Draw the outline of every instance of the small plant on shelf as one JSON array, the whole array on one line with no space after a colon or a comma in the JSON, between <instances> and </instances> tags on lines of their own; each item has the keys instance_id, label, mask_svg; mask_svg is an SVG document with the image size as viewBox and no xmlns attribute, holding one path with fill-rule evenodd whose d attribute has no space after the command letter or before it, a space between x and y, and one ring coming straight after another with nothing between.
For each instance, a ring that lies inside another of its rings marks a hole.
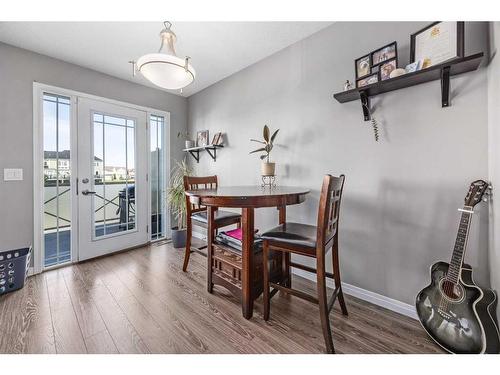
<instances>
[{"instance_id":1,"label":"small plant on shelf","mask_svg":"<svg viewBox=\"0 0 500 375\"><path fill-rule=\"evenodd\" d=\"M178 132L177 137L179 138L183 138L185 141L185 147L186 149L191 148L195 146L195 141L193 140L192 139L188 132Z\"/></svg>"},{"instance_id":2,"label":"small plant on shelf","mask_svg":"<svg viewBox=\"0 0 500 375\"><path fill-rule=\"evenodd\" d=\"M263 161L261 167L262 176L275 176L275 163L270 163L270 154L273 148L274 142L277 135L280 129L278 129L271 135L269 127L266 124L263 129L263 140L249 139L253 142L259 143L264 146L250 152L250 154L255 153L262 153L259 158Z\"/></svg>"},{"instance_id":3,"label":"small plant on shelf","mask_svg":"<svg viewBox=\"0 0 500 375\"><path fill-rule=\"evenodd\" d=\"M184 176L192 176L192 170L187 164L186 160L182 160L181 162L177 161L171 172L169 186L167 190L167 201L172 214L178 225L172 228L172 240L174 248L185 246L186 234L186 199L184 187Z\"/></svg>"}]
</instances>

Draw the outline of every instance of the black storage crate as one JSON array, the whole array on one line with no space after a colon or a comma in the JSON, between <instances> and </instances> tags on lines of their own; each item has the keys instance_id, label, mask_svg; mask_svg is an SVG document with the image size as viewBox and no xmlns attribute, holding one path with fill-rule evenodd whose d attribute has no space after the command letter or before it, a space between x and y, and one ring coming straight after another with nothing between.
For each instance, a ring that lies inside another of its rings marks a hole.
<instances>
[{"instance_id":1,"label":"black storage crate","mask_svg":"<svg viewBox=\"0 0 500 375\"><path fill-rule=\"evenodd\" d=\"M24 248L13 250L4 251L0 252L0 295L20 289L24 286L25 280L28 272L32 251L31 247L27 248Z\"/></svg>"}]
</instances>

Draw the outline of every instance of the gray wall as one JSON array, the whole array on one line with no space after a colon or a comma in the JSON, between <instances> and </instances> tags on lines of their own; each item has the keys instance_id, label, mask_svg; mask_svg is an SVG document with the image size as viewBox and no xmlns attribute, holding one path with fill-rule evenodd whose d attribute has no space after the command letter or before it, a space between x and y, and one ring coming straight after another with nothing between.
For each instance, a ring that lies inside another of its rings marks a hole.
<instances>
[{"instance_id":1,"label":"gray wall","mask_svg":"<svg viewBox=\"0 0 500 375\"><path fill-rule=\"evenodd\" d=\"M374 141L369 123L363 121L359 102L340 104L331 97L333 93L341 90L345 80L354 78L354 59L397 39L401 66L409 62L409 35L427 23L337 23L251 66L189 98L188 128L192 133L202 129L227 132L227 147L220 151L216 163L204 154L199 164L194 164L198 174L218 174L222 185L242 185L260 183L258 156L247 154L254 146L248 138L260 137L263 125L281 129L272 157L277 163L278 184L307 186L313 190L304 204L289 208L288 220L315 224L320 184L324 174L347 174L340 232L341 263L343 280L348 283L408 303L413 303L415 294L428 283L428 267L437 260L450 258L459 218L457 208L461 207L470 181L477 178L488 178L488 134L486 68L452 79L452 108L441 109L440 82L436 81L380 96L373 101L380 125L381 139L378 144ZM482 204L473 224L467 260L475 268L477 281L484 286L489 284L487 245L488 239L488 207ZM466 54L487 50L488 23L466 23ZM259 209L255 220L258 228L265 229L277 223L276 209Z\"/></svg>"},{"instance_id":2,"label":"gray wall","mask_svg":"<svg viewBox=\"0 0 500 375\"><path fill-rule=\"evenodd\" d=\"M494 196L490 203L490 272L491 286L498 292L500 292L500 189L500 130L499 126L500 118L500 57L498 54L500 50L500 22L491 22L490 42L492 59L488 68L488 107L489 137L489 159L490 179L494 188L493 192ZM497 307L497 314L500 321L500 311Z\"/></svg>"},{"instance_id":3,"label":"gray wall","mask_svg":"<svg viewBox=\"0 0 500 375\"><path fill-rule=\"evenodd\" d=\"M149 88L103 74L75 65L0 43L0 194L0 250L25 246L33 242L33 153L32 116L33 108L32 99L33 81L52 85L167 111L171 112L171 139L175 139L177 132L186 128L187 116L187 99L161 91ZM24 182L3 182L3 168L24 168ZM182 145L178 142L172 142L171 161L182 157Z\"/></svg>"}]
</instances>

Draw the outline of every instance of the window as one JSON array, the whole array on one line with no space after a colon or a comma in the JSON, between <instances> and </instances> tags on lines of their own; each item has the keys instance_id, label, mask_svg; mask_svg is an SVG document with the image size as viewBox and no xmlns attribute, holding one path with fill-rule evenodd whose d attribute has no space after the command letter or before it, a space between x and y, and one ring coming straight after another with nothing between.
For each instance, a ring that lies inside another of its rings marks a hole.
<instances>
[{"instance_id":1,"label":"window","mask_svg":"<svg viewBox=\"0 0 500 375\"><path fill-rule=\"evenodd\" d=\"M166 174L165 124L165 117L154 115L150 115L150 141L151 163L150 180L151 178L151 239L154 240L165 238L166 234Z\"/></svg>"},{"instance_id":2,"label":"window","mask_svg":"<svg viewBox=\"0 0 500 375\"><path fill-rule=\"evenodd\" d=\"M43 130L44 172L44 266L47 267L71 261L71 165L70 160L71 156L70 145L70 98L44 93L43 98Z\"/></svg>"}]
</instances>

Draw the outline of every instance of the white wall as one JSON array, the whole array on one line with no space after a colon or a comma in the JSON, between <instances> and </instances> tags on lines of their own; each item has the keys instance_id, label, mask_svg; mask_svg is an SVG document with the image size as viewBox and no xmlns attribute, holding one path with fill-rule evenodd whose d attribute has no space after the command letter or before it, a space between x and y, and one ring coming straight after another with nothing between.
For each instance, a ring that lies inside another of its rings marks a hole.
<instances>
[{"instance_id":1,"label":"white wall","mask_svg":"<svg viewBox=\"0 0 500 375\"><path fill-rule=\"evenodd\" d=\"M272 158L277 162L278 184L307 186L313 190L304 204L289 208L288 220L315 224L320 184L324 174L347 174L340 230L340 250L342 277L345 282L413 305L415 294L428 283L428 267L437 260L449 260L457 230L458 218L457 208L461 206L471 180L488 177L488 133L486 68L452 79L452 107L441 109L440 81L381 95L373 101L381 128L381 142L375 142L368 122L363 121L359 102L340 104L331 97L333 93L341 90L345 79L354 79L354 59L397 39L401 66L409 62L409 35L427 23L359 23L337 23L229 77L189 98L188 128L191 133L204 129L227 132L227 147L220 151L216 163L204 154L199 164L194 164L198 175L219 174L221 185L247 185L260 183L258 156L248 154L254 147L249 138L260 137L263 125L281 129ZM482 205L474 222L467 260L476 270L476 280L482 285L489 285L487 244L488 238L487 205ZM466 52L470 54L487 50L487 23L466 23ZM256 214L256 226L263 230L277 223L276 209L261 209Z\"/></svg>"},{"instance_id":2,"label":"white wall","mask_svg":"<svg viewBox=\"0 0 500 375\"><path fill-rule=\"evenodd\" d=\"M177 132L186 128L187 120L187 99L122 80L88 69L15 47L0 43L0 222L0 251L27 246L33 242L33 119L33 85L34 81L113 99L171 112L171 139L175 139ZM3 182L3 168L13 168L24 169L24 180L19 182ZM171 153L171 161L182 156L181 145L174 141Z\"/></svg>"},{"instance_id":3,"label":"white wall","mask_svg":"<svg viewBox=\"0 0 500 375\"><path fill-rule=\"evenodd\" d=\"M488 112L489 134L489 169L490 177L493 187L493 197L490 201L490 253L489 257L490 263L490 279L492 288L499 292L500 290L500 189L500 130L499 126L500 118L500 58L498 54L500 50L500 22L492 22L490 26L490 42L492 59L488 68ZM497 308L497 315L500 320L500 312Z\"/></svg>"}]
</instances>

